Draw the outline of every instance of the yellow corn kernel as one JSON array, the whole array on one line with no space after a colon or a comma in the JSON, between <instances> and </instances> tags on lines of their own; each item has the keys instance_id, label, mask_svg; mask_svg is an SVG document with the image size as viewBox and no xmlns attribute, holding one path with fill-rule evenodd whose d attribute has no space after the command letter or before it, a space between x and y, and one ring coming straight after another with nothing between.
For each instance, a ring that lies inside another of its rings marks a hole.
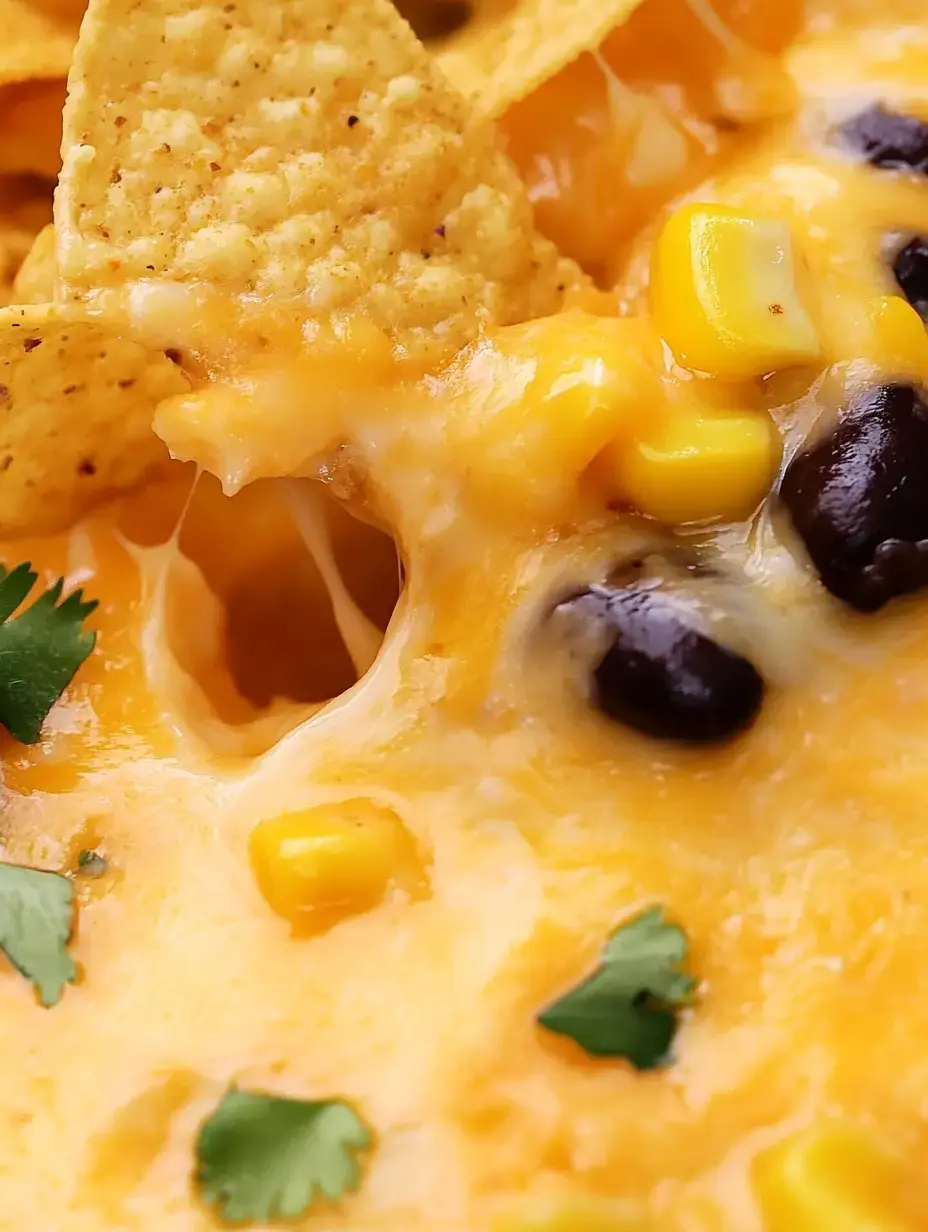
<instances>
[{"instance_id":1,"label":"yellow corn kernel","mask_svg":"<svg viewBox=\"0 0 928 1232\"><path fill-rule=\"evenodd\" d=\"M492 1232L637 1232L645 1226L627 1201L595 1195L549 1195L526 1198L512 1210L494 1220Z\"/></svg>"},{"instance_id":2,"label":"yellow corn kernel","mask_svg":"<svg viewBox=\"0 0 928 1232\"><path fill-rule=\"evenodd\" d=\"M928 333L920 316L910 304L900 296L882 296L870 301L868 315L874 333L875 353L872 357L887 375L920 375L928 371Z\"/></svg>"},{"instance_id":3,"label":"yellow corn kernel","mask_svg":"<svg viewBox=\"0 0 928 1232\"><path fill-rule=\"evenodd\" d=\"M872 1136L855 1127L837 1124L812 1128L762 1153L755 1162L755 1187L767 1232L913 1232L924 1224L915 1222L914 1210L904 1194L910 1180L902 1160Z\"/></svg>"},{"instance_id":4,"label":"yellow corn kernel","mask_svg":"<svg viewBox=\"0 0 928 1232\"><path fill-rule=\"evenodd\" d=\"M276 816L259 822L251 833L250 856L259 888L273 910L295 924L317 924L324 927L351 914L363 912L379 904L391 884L407 875L413 850L412 841L398 817L390 809L359 799Z\"/></svg>"},{"instance_id":5,"label":"yellow corn kernel","mask_svg":"<svg viewBox=\"0 0 928 1232\"><path fill-rule=\"evenodd\" d=\"M547 318L498 330L490 343L479 344L464 355L449 375L451 417L445 438L467 483L478 494L483 507L490 503L525 513L559 511L577 489L579 477L597 454L614 439L629 436L652 417L663 396L659 374L661 366L661 342L646 321L613 318L572 310Z\"/></svg>"},{"instance_id":6,"label":"yellow corn kernel","mask_svg":"<svg viewBox=\"0 0 928 1232\"><path fill-rule=\"evenodd\" d=\"M607 455L616 492L641 512L665 523L678 524L713 519L735 520L750 516L768 491L778 470L781 445L776 428L766 415L759 413L716 413L699 410L691 412L673 411L653 432L629 445L616 445Z\"/></svg>"},{"instance_id":7,"label":"yellow corn kernel","mask_svg":"<svg viewBox=\"0 0 928 1232\"><path fill-rule=\"evenodd\" d=\"M815 360L821 352L819 336L800 296L795 273L791 237L786 222L750 217L718 205L688 205L672 214L656 243L651 278L651 299L657 327L680 361L691 368L731 379L743 379Z\"/></svg>"},{"instance_id":8,"label":"yellow corn kernel","mask_svg":"<svg viewBox=\"0 0 928 1232\"><path fill-rule=\"evenodd\" d=\"M858 285L852 283L837 288L829 300L829 310L822 331L825 351L829 362L863 361L874 366L882 379L908 378L923 381L928 375L928 332L918 313L900 295L883 295L867 299Z\"/></svg>"}]
</instances>

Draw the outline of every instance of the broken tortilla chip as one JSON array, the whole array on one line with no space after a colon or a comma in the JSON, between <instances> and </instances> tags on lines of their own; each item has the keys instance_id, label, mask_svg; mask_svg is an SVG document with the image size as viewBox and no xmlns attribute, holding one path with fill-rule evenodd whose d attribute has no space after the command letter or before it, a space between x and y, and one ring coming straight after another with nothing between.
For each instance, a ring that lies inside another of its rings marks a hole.
<instances>
[{"instance_id":1,"label":"broken tortilla chip","mask_svg":"<svg viewBox=\"0 0 928 1232\"><path fill-rule=\"evenodd\" d=\"M525 97L585 51L596 50L608 34L629 17L641 0L519 0L502 14L497 6L485 6L435 56L443 72L483 116L498 117L513 103Z\"/></svg>"},{"instance_id":2,"label":"broken tortilla chip","mask_svg":"<svg viewBox=\"0 0 928 1232\"><path fill-rule=\"evenodd\" d=\"M536 234L524 189L488 125L475 125L464 99L450 86L388 0L241 0L233 6L216 0L91 0L75 56L65 117L64 165L56 201L59 275L72 300L97 295L99 311L129 312L136 335L200 352L214 372L218 362L203 339L212 315L204 305L204 286L236 301L241 311L298 327L310 320L362 320L388 338L396 353L430 361L465 343L485 325L518 321L554 310L577 271ZM274 327L260 332L266 348ZM110 288L124 294L100 298Z\"/></svg>"},{"instance_id":3,"label":"broken tortilla chip","mask_svg":"<svg viewBox=\"0 0 928 1232\"><path fill-rule=\"evenodd\" d=\"M149 355L135 342L111 338L96 323L69 319L51 305L15 306L0 310L0 523L6 535L58 531L100 501L134 486L168 459L163 446L150 429L154 407L163 398L188 388L184 374L163 354Z\"/></svg>"},{"instance_id":4,"label":"broken tortilla chip","mask_svg":"<svg viewBox=\"0 0 928 1232\"><path fill-rule=\"evenodd\" d=\"M16 303L23 305L32 304L47 304L54 298L56 278L55 251L55 237L53 224L49 224L40 231L22 262L14 279L13 288Z\"/></svg>"}]
</instances>

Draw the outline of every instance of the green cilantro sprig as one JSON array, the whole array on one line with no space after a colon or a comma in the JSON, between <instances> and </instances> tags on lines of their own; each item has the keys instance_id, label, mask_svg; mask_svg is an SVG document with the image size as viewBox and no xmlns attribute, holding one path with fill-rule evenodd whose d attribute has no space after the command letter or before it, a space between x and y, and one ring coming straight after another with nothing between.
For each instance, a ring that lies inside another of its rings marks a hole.
<instances>
[{"instance_id":1,"label":"green cilantro sprig","mask_svg":"<svg viewBox=\"0 0 928 1232\"><path fill-rule=\"evenodd\" d=\"M60 602L64 583L61 578L19 615L11 619L14 612L31 592L38 576L27 562L9 572L0 565L0 721L14 737L26 744L37 742L46 717L94 646L96 635L83 629L83 622L97 605L95 601L84 601L80 590L74 591Z\"/></svg>"},{"instance_id":2,"label":"green cilantro sprig","mask_svg":"<svg viewBox=\"0 0 928 1232\"><path fill-rule=\"evenodd\" d=\"M351 1106L340 1100L306 1101L231 1088L201 1127L198 1139L195 1182L205 1203L215 1204L221 1217L230 1223L265 1222L296 1218L308 1211L320 1195L333 1203L358 1187L361 1172L356 1155L371 1145L371 1133Z\"/></svg>"},{"instance_id":3,"label":"green cilantro sprig","mask_svg":"<svg viewBox=\"0 0 928 1232\"><path fill-rule=\"evenodd\" d=\"M549 1030L571 1038L591 1055L624 1057L642 1071L666 1065L677 1026L677 1009L688 1001L697 981L679 968L689 952L686 935L680 927L665 921L662 907L653 907L618 928L607 942L597 971L538 1014L538 1023Z\"/></svg>"},{"instance_id":4,"label":"green cilantro sprig","mask_svg":"<svg viewBox=\"0 0 928 1232\"><path fill-rule=\"evenodd\" d=\"M74 889L70 879L57 873L4 863L0 863L0 948L14 966L33 983L44 1006L51 1007L60 1000L65 983L74 981L78 969L65 948L72 934L74 918Z\"/></svg>"}]
</instances>

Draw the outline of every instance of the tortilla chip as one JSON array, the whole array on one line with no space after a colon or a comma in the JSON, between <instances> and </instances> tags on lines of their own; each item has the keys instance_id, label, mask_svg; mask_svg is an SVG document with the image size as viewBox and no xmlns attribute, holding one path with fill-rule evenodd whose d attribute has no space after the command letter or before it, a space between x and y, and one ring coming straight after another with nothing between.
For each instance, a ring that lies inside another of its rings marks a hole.
<instances>
[{"instance_id":1,"label":"tortilla chip","mask_svg":"<svg viewBox=\"0 0 928 1232\"><path fill-rule=\"evenodd\" d=\"M150 429L154 406L163 398L188 388L185 376L165 355L149 356L137 343L109 338L96 323L68 320L55 306L11 306L0 311L0 522L6 534L39 533L61 529L101 500L133 486L168 459L163 446Z\"/></svg>"},{"instance_id":2,"label":"tortilla chip","mask_svg":"<svg viewBox=\"0 0 928 1232\"><path fill-rule=\"evenodd\" d=\"M65 16L45 11L23 0L0 0L0 85L55 78L65 79L69 68L78 25L72 13Z\"/></svg>"},{"instance_id":3,"label":"tortilla chip","mask_svg":"<svg viewBox=\"0 0 928 1232\"><path fill-rule=\"evenodd\" d=\"M64 78L57 80L28 82L0 87L0 173L29 173L54 178L60 169L61 116L66 90Z\"/></svg>"},{"instance_id":4,"label":"tortilla chip","mask_svg":"<svg viewBox=\"0 0 928 1232\"><path fill-rule=\"evenodd\" d=\"M388 0L239 0L235 5L214 0L91 0L75 56L65 117L65 160L56 203L59 274L73 299L146 281L211 286L238 300L244 311L291 311L293 318L361 319L381 329L401 353L430 358L462 345L485 324L519 321L557 308L565 279L577 275L535 231L523 187L487 125L474 125L469 111ZM188 344L189 321L176 311L165 315L178 333L160 346Z\"/></svg>"},{"instance_id":5,"label":"tortilla chip","mask_svg":"<svg viewBox=\"0 0 928 1232\"><path fill-rule=\"evenodd\" d=\"M453 84L467 96L480 114L495 118L584 52L596 49L607 35L630 16L641 0L521 0L501 14L496 4L479 8L477 16L436 55L437 62Z\"/></svg>"},{"instance_id":6,"label":"tortilla chip","mask_svg":"<svg viewBox=\"0 0 928 1232\"><path fill-rule=\"evenodd\" d=\"M57 275L55 261L55 239L54 226L49 224L40 231L18 269L13 284L15 302L20 305L47 304L54 298Z\"/></svg>"}]
</instances>

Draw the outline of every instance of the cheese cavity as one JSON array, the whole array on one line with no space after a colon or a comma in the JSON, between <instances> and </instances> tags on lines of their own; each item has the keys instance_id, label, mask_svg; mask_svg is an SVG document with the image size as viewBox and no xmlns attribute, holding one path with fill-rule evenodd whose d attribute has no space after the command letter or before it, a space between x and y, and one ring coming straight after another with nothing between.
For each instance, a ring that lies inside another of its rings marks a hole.
<instances>
[{"instance_id":1,"label":"cheese cavity","mask_svg":"<svg viewBox=\"0 0 928 1232\"><path fill-rule=\"evenodd\" d=\"M325 513L317 490L285 480L288 489L287 498L295 521L324 582L337 627L347 648L358 676L362 676L372 666L382 640L382 634L363 613L347 591L333 554L332 545L325 523Z\"/></svg>"}]
</instances>

